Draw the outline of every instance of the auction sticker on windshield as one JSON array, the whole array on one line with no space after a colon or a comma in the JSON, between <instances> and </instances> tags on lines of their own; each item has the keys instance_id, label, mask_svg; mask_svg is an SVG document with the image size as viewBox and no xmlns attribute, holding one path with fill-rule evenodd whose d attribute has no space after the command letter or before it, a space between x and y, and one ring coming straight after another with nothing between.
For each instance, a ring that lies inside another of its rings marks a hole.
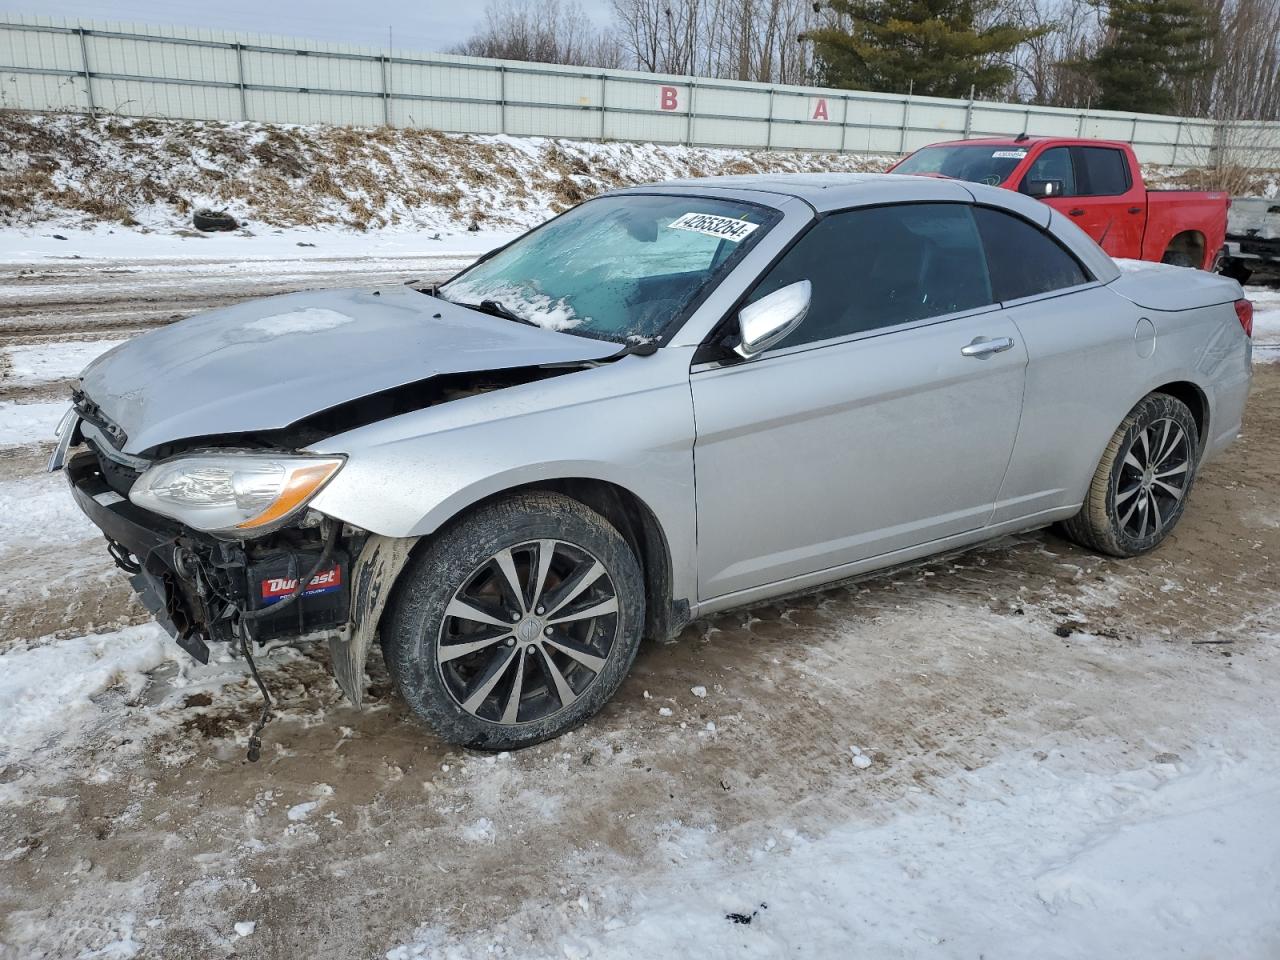
<instances>
[{"instance_id":1,"label":"auction sticker on windshield","mask_svg":"<svg viewBox=\"0 0 1280 960\"><path fill-rule=\"evenodd\" d=\"M992 153L992 158L1007 159L1021 159L1025 158L1027 154L1027 150L998 150Z\"/></svg>"},{"instance_id":2,"label":"auction sticker on windshield","mask_svg":"<svg viewBox=\"0 0 1280 960\"><path fill-rule=\"evenodd\" d=\"M668 226L673 229L687 230L739 243L759 226L743 220L709 214L689 212L683 215Z\"/></svg>"}]
</instances>

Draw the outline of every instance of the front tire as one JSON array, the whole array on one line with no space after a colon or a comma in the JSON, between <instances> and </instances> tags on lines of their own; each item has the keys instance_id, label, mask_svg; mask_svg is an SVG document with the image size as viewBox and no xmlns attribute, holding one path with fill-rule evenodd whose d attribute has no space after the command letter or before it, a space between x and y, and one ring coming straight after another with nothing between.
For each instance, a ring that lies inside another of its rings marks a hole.
<instances>
[{"instance_id":1,"label":"front tire","mask_svg":"<svg viewBox=\"0 0 1280 960\"><path fill-rule=\"evenodd\" d=\"M1084 547L1117 557L1133 557L1153 550L1171 532L1182 514L1195 477L1199 448L1199 432L1194 418L1185 404L1169 395L1154 392L1138 403L1116 430L1100 461L1079 514L1062 524L1061 531L1070 539Z\"/></svg>"},{"instance_id":2,"label":"front tire","mask_svg":"<svg viewBox=\"0 0 1280 960\"><path fill-rule=\"evenodd\" d=\"M410 709L449 743L483 749L516 749L559 736L594 715L622 684L638 650L645 614L642 571L634 553L622 535L599 514L577 501L556 493L524 493L482 506L439 533L406 569L384 623L383 646L388 668Z\"/></svg>"}]
</instances>

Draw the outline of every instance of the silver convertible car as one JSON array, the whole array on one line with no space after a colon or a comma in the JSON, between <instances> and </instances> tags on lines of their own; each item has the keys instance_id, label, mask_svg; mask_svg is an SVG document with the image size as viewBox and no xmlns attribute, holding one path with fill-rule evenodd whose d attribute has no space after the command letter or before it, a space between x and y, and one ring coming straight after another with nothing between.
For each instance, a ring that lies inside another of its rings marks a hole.
<instances>
[{"instance_id":1,"label":"silver convertible car","mask_svg":"<svg viewBox=\"0 0 1280 960\"><path fill-rule=\"evenodd\" d=\"M376 641L409 708L449 742L483 748L515 748L558 735L596 713L622 683L643 637L666 638L692 619L1049 523L1083 546L1122 558L1154 549L1179 521L1199 466L1237 437L1250 383L1252 308L1235 281L1184 268L1123 272L1090 238L1049 207L1017 193L941 179L868 175L713 178L622 190L580 204L440 284L294 294L222 308L140 336L102 356L83 372L52 461L155 616L195 658L207 659L211 642L230 642L252 662L256 645L280 637L327 637L339 686L359 705L368 651Z\"/></svg>"}]
</instances>

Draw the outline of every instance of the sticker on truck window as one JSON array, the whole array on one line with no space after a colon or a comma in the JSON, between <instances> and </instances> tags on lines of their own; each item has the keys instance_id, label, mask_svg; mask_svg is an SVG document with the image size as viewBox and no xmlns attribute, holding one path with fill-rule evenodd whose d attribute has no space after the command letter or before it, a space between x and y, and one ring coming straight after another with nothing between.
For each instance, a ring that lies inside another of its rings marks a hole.
<instances>
[{"instance_id":1,"label":"sticker on truck window","mask_svg":"<svg viewBox=\"0 0 1280 960\"><path fill-rule=\"evenodd\" d=\"M992 153L993 158L1004 159L1021 159L1025 158L1027 154L1027 150L998 150Z\"/></svg>"},{"instance_id":2,"label":"sticker on truck window","mask_svg":"<svg viewBox=\"0 0 1280 960\"><path fill-rule=\"evenodd\" d=\"M669 225L669 228L691 231L737 243L744 239L757 229L758 225L742 220L721 216L691 212L683 215Z\"/></svg>"}]
</instances>

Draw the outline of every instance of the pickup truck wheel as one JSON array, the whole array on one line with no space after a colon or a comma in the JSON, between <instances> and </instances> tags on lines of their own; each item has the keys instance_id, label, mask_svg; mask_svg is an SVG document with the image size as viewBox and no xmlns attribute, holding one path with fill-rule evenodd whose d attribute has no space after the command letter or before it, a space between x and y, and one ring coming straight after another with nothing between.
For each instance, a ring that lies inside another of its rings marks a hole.
<instances>
[{"instance_id":1,"label":"pickup truck wheel","mask_svg":"<svg viewBox=\"0 0 1280 960\"><path fill-rule=\"evenodd\" d=\"M556 737L593 716L621 685L637 653L644 620L645 602L641 567L624 537L602 517L578 501L553 493L528 493L484 505L440 533L406 570L384 624L383 646L389 670L411 710L449 743L484 749L515 749Z\"/></svg>"},{"instance_id":2,"label":"pickup truck wheel","mask_svg":"<svg viewBox=\"0 0 1280 960\"><path fill-rule=\"evenodd\" d=\"M1166 394L1154 393L1144 398L1118 427L1100 460L1080 513L1061 525L1062 532L1070 539L1087 548L1118 557L1133 557L1152 550L1169 534L1181 516L1195 476L1199 445L1198 427L1189 409L1180 401Z\"/></svg>"},{"instance_id":3,"label":"pickup truck wheel","mask_svg":"<svg viewBox=\"0 0 1280 960\"><path fill-rule=\"evenodd\" d=\"M1192 254L1182 251L1169 251L1163 256L1162 263L1184 267L1197 268L1201 265Z\"/></svg>"}]
</instances>

